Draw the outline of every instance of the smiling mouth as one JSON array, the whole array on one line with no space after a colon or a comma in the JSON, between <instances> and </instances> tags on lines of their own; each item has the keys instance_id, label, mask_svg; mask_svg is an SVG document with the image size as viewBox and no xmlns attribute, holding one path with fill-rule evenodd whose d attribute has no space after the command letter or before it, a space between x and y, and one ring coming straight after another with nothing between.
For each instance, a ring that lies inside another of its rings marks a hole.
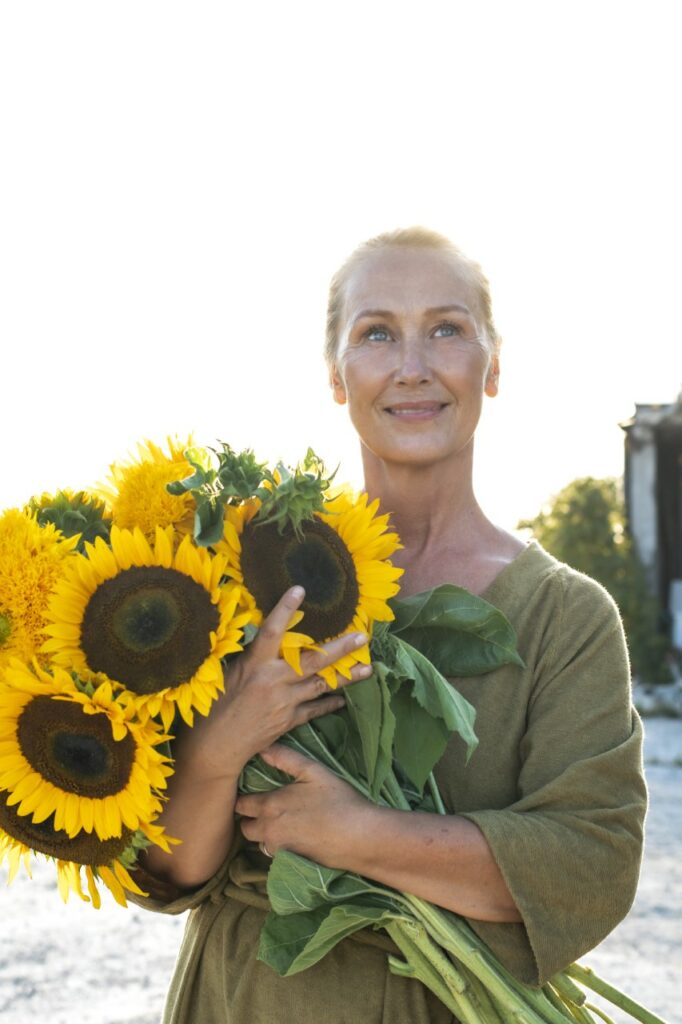
<instances>
[{"instance_id":1,"label":"smiling mouth","mask_svg":"<svg viewBox=\"0 0 682 1024\"><path fill-rule=\"evenodd\" d=\"M432 402L405 402L385 407L385 411L389 414L397 418L412 419L424 419L433 417L439 413L446 407L448 403L434 401Z\"/></svg>"}]
</instances>

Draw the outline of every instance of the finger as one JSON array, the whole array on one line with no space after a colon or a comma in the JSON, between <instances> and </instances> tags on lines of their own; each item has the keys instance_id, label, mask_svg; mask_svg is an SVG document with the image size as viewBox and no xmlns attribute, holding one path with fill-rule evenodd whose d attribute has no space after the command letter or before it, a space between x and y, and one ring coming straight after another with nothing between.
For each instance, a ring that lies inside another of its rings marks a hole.
<instances>
[{"instance_id":1,"label":"finger","mask_svg":"<svg viewBox=\"0 0 682 1024\"><path fill-rule=\"evenodd\" d=\"M293 715L294 727L304 724L316 718L341 710L345 705L345 699L342 694L333 694L329 696L318 697L314 700L308 701L299 705Z\"/></svg>"},{"instance_id":2,"label":"finger","mask_svg":"<svg viewBox=\"0 0 682 1024\"><path fill-rule=\"evenodd\" d=\"M297 751L292 749L281 743L276 743L260 753L263 760L268 764L286 773L298 781L302 779L312 766L316 765L314 761Z\"/></svg>"},{"instance_id":3,"label":"finger","mask_svg":"<svg viewBox=\"0 0 682 1024\"><path fill-rule=\"evenodd\" d=\"M296 693L301 702L310 701L333 692L325 679L319 675L315 674L296 684ZM339 677L338 685L342 687L369 677L373 671L372 666L356 665L351 668L351 675L349 679Z\"/></svg>"},{"instance_id":4,"label":"finger","mask_svg":"<svg viewBox=\"0 0 682 1024\"><path fill-rule=\"evenodd\" d=\"M252 646L252 650L265 659L278 657L283 636L289 626L293 615L298 609L305 595L304 588L296 586L286 592L265 619Z\"/></svg>"},{"instance_id":5,"label":"finger","mask_svg":"<svg viewBox=\"0 0 682 1024\"><path fill-rule=\"evenodd\" d=\"M345 679L340 679L340 685L345 686L351 683L360 681L368 678L373 675L374 669L372 665L357 664L351 668L351 677L349 680Z\"/></svg>"},{"instance_id":6,"label":"finger","mask_svg":"<svg viewBox=\"0 0 682 1024\"><path fill-rule=\"evenodd\" d=\"M366 633L350 633L322 645L319 651L309 652L302 656L301 663L304 675L308 676L317 673L320 669L332 664L344 656L366 646L369 638Z\"/></svg>"},{"instance_id":7,"label":"finger","mask_svg":"<svg viewBox=\"0 0 682 1024\"><path fill-rule=\"evenodd\" d=\"M246 839L252 842L259 842L261 838L261 834L262 828L253 820L247 817L240 820L239 825L242 833Z\"/></svg>"},{"instance_id":8,"label":"finger","mask_svg":"<svg viewBox=\"0 0 682 1024\"><path fill-rule=\"evenodd\" d=\"M264 800L269 794L252 794L248 795L244 794L239 796L235 804L235 811L240 815L251 818L258 818L262 812L262 807Z\"/></svg>"}]
</instances>

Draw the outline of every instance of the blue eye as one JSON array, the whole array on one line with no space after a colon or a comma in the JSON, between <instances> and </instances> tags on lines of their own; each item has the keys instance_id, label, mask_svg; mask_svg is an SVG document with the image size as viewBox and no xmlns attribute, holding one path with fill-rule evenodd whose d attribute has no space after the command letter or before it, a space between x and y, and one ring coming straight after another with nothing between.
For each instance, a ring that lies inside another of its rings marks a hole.
<instances>
[{"instance_id":1,"label":"blue eye","mask_svg":"<svg viewBox=\"0 0 682 1024\"><path fill-rule=\"evenodd\" d=\"M458 337L462 335L463 331L461 326L450 322L446 322L439 324L434 333L436 336L447 337Z\"/></svg>"},{"instance_id":2,"label":"blue eye","mask_svg":"<svg viewBox=\"0 0 682 1024\"><path fill-rule=\"evenodd\" d=\"M373 327L365 331L364 338L371 341L387 341L390 337L389 333L385 328L379 327Z\"/></svg>"}]
</instances>

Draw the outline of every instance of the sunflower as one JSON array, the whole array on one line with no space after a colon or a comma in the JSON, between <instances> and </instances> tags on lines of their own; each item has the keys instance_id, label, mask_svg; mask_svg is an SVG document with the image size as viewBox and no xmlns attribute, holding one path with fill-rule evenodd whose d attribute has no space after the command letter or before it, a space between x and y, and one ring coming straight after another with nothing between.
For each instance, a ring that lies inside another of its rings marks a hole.
<instances>
[{"instance_id":1,"label":"sunflower","mask_svg":"<svg viewBox=\"0 0 682 1024\"><path fill-rule=\"evenodd\" d=\"M111 465L110 483L97 487L97 493L106 503L117 526L124 529L139 527L150 542L154 540L157 526L165 527L172 526L182 535L191 533L194 520L194 500L189 492L175 497L167 492L166 484L186 478L193 473L193 469L184 456L184 451L193 444L191 438L183 444L168 436L168 454L149 440L138 445L138 458Z\"/></svg>"},{"instance_id":2,"label":"sunflower","mask_svg":"<svg viewBox=\"0 0 682 1024\"><path fill-rule=\"evenodd\" d=\"M238 606L241 591L233 585L220 586L226 559L196 547L186 535L174 552L173 529L157 529L153 549L139 528L132 531L112 527L109 546L100 540L86 547L86 555L75 555L69 572L58 585L49 605L46 633L51 637L43 646L58 663L74 669L84 679L100 672L135 695L134 703L141 716L161 716L165 730L171 727L176 708L190 727L193 723L193 708L205 715L223 686L222 656L240 650L243 627L253 617Z\"/></svg>"},{"instance_id":3,"label":"sunflower","mask_svg":"<svg viewBox=\"0 0 682 1024\"><path fill-rule=\"evenodd\" d=\"M356 498L346 490L324 502L324 509L301 523L298 532L291 525L282 529L274 522L259 523L257 499L227 510L224 537L217 549L227 557L227 572L240 590L240 601L250 609L254 623L258 626L288 588L297 584L304 587L306 596L283 641L281 654L296 671L301 672L300 655L302 650L316 649L320 643L351 632L365 632L371 637L374 621L391 621L394 617L387 601L400 590L396 582L403 572L387 560L400 546L397 534L387 531L388 515L378 516L378 500L369 504L366 493ZM368 643L319 672L329 685L335 688L338 674L350 679L350 669L358 662L370 663ZM292 628L300 622L305 633L294 632Z\"/></svg>"},{"instance_id":4,"label":"sunflower","mask_svg":"<svg viewBox=\"0 0 682 1024\"><path fill-rule=\"evenodd\" d=\"M91 902L97 910L101 905L101 897L97 886L98 882L110 890L117 903L127 907L125 890L140 895L146 895L137 885L129 873L135 862L138 852L153 842L169 852L169 842L178 842L163 835L162 829L152 824L135 833L125 828L120 836L101 841L93 834L82 832L72 838L65 831L54 828L54 816L37 824L27 816L21 816L8 802L6 793L0 792L0 865L6 860L8 864L8 884L12 882L23 862L27 874L31 877L31 855L37 853L56 861L58 888L65 903L72 889L83 901ZM88 895L83 890L81 873L84 868Z\"/></svg>"},{"instance_id":5,"label":"sunflower","mask_svg":"<svg viewBox=\"0 0 682 1024\"><path fill-rule=\"evenodd\" d=\"M44 615L52 589L64 572L67 556L71 555L78 538L66 538L51 524L39 525L35 515L11 508L0 515L0 671L14 655L27 661L37 655L44 640Z\"/></svg>"},{"instance_id":6,"label":"sunflower","mask_svg":"<svg viewBox=\"0 0 682 1024\"><path fill-rule=\"evenodd\" d=\"M32 670L14 659L0 681L0 791L6 791L6 802L22 816L31 815L34 825L52 818L54 828L73 838L80 832L94 833L102 840L121 836L124 829L135 831L161 813L160 791L166 787L166 779L172 772L168 758L155 748L168 739L153 720L143 724L135 720L134 705L114 695L110 681L101 682L91 695L78 689L70 673L55 666L52 674L35 663Z\"/></svg>"}]
</instances>

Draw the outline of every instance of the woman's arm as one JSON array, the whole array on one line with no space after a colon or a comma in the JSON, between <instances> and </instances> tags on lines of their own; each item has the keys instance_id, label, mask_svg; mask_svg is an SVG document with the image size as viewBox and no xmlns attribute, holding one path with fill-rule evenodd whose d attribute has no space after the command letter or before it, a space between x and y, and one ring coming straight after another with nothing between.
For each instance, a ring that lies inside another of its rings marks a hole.
<instances>
[{"instance_id":1,"label":"woman's arm","mask_svg":"<svg viewBox=\"0 0 682 1024\"><path fill-rule=\"evenodd\" d=\"M395 810L373 805L321 765L280 744L263 753L267 762L295 777L295 782L275 792L238 797L235 809L246 818L240 825L246 838L263 843L271 854L283 847L324 865L355 872L468 917L485 921L516 922L522 920L483 834L474 824L458 816Z\"/></svg>"},{"instance_id":2,"label":"woman's arm","mask_svg":"<svg viewBox=\"0 0 682 1024\"><path fill-rule=\"evenodd\" d=\"M344 706L343 695L331 692L316 672L368 641L366 635L351 634L322 646L320 651L303 656L304 676L299 676L279 655L281 639L304 596L302 588L291 588L269 615L248 651L231 662L225 676L225 692L214 703L207 718L197 716L193 729L183 727L174 743L175 772L169 781L168 801L159 821L169 835L183 840L169 855L156 846L149 847L140 860L141 866L152 875L181 887L191 888L202 884L219 869L233 842L238 777L247 761L290 729ZM354 668L351 682L362 678L372 670L360 664Z\"/></svg>"}]
</instances>

